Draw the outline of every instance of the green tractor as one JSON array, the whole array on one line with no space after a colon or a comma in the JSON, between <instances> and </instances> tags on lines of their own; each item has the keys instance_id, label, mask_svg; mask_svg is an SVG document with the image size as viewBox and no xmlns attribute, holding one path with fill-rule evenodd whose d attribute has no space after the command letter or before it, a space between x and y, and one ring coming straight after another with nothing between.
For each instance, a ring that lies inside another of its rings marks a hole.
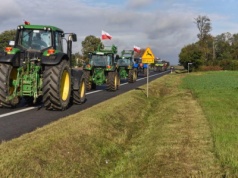
<instances>
[{"instance_id":1,"label":"green tractor","mask_svg":"<svg viewBox=\"0 0 238 178\"><path fill-rule=\"evenodd\" d=\"M154 71L157 72L161 72L166 71L169 65L169 62L167 62L163 60L158 60L156 61L155 62L154 67Z\"/></svg>"},{"instance_id":2,"label":"green tractor","mask_svg":"<svg viewBox=\"0 0 238 178\"><path fill-rule=\"evenodd\" d=\"M137 79L137 68L134 68L134 50L123 50L121 53L121 57L117 60L117 64L119 69L119 74L121 79L128 79L129 84L130 83L134 83Z\"/></svg>"},{"instance_id":3,"label":"green tractor","mask_svg":"<svg viewBox=\"0 0 238 178\"><path fill-rule=\"evenodd\" d=\"M115 59L116 58L115 56L117 52L117 47L113 45L111 46L106 46L102 49L100 45L99 45L97 50L96 51L89 54L89 59L88 63L84 65L83 69L85 78L86 88L88 91L92 89L96 89L96 86L99 86L105 84L107 85L107 90L110 91L115 91L119 89L120 81L118 70Z\"/></svg>"},{"instance_id":4,"label":"green tractor","mask_svg":"<svg viewBox=\"0 0 238 178\"><path fill-rule=\"evenodd\" d=\"M83 72L76 69L71 68L70 64L72 55L72 41L77 41L77 37L76 34L72 33L65 34L61 29L53 26L43 25L34 25L27 24L18 26L15 41L9 41L9 47L6 47L4 53L0 53L0 107L13 107L17 105L22 98L29 104L34 104L42 101L47 110L65 110L69 105L72 102L76 104L82 104L85 100L85 93L86 89ZM65 39L67 43L67 53L63 53L63 40ZM68 39L63 38L67 35Z\"/></svg>"}]
</instances>

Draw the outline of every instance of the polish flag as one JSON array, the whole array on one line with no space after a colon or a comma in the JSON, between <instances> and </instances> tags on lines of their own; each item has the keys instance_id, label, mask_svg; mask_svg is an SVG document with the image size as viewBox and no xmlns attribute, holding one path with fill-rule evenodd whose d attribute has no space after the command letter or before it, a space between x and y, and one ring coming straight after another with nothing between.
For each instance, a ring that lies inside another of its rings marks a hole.
<instances>
[{"instance_id":1,"label":"polish flag","mask_svg":"<svg viewBox=\"0 0 238 178\"><path fill-rule=\"evenodd\" d=\"M138 53L140 52L140 47L134 45L134 51Z\"/></svg>"},{"instance_id":2,"label":"polish flag","mask_svg":"<svg viewBox=\"0 0 238 178\"><path fill-rule=\"evenodd\" d=\"M30 22L25 20L24 21L25 26L26 25L30 25Z\"/></svg>"},{"instance_id":3,"label":"polish flag","mask_svg":"<svg viewBox=\"0 0 238 178\"><path fill-rule=\"evenodd\" d=\"M112 36L108 33L102 30L102 40L106 40L107 39L111 40Z\"/></svg>"}]
</instances>

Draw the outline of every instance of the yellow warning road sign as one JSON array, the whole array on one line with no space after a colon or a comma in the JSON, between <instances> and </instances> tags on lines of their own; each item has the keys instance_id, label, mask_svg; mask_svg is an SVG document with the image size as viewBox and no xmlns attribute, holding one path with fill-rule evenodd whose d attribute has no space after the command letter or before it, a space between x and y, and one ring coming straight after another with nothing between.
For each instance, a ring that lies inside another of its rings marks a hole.
<instances>
[{"instance_id":1,"label":"yellow warning road sign","mask_svg":"<svg viewBox=\"0 0 238 178\"><path fill-rule=\"evenodd\" d=\"M154 59L155 59L154 55L151 49L149 47L147 48L146 49L142 57L142 63L154 63Z\"/></svg>"}]
</instances>

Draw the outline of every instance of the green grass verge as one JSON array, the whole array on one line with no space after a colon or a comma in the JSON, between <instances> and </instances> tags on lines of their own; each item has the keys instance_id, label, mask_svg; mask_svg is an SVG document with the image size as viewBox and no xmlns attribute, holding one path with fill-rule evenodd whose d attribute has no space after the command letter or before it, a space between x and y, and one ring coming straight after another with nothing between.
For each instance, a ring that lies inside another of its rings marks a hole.
<instances>
[{"instance_id":1,"label":"green grass verge","mask_svg":"<svg viewBox=\"0 0 238 178\"><path fill-rule=\"evenodd\" d=\"M184 74L170 74L154 81L149 84L149 98L146 97L145 86L136 89L101 103L81 112L62 119L21 137L8 142L3 142L0 146L0 177L116 177L218 177L224 174L214 153L214 148L208 121L204 116L203 111L196 99L199 98L199 93L193 92L196 96L195 99L190 91L193 87L187 84L192 79L192 75L185 79L184 84L184 88L181 88L181 80L188 75ZM216 149L216 154L219 155L223 150ZM216 135L213 130L212 137ZM230 156L230 159L237 158Z\"/></svg>"},{"instance_id":2,"label":"green grass verge","mask_svg":"<svg viewBox=\"0 0 238 178\"><path fill-rule=\"evenodd\" d=\"M237 152L238 144L238 80L238 71L221 71L219 72L213 72L199 73L189 74L183 81L183 86L191 91L193 95L200 104L209 122L210 127L214 144L214 148L215 152L226 175L238 175L238 150Z\"/></svg>"}]
</instances>

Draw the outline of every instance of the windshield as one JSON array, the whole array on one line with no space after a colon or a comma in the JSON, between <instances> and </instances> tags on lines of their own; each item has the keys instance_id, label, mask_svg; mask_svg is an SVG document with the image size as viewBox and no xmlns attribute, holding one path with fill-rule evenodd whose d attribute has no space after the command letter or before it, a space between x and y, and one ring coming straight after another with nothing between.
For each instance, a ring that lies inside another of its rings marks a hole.
<instances>
[{"instance_id":1,"label":"windshield","mask_svg":"<svg viewBox=\"0 0 238 178\"><path fill-rule=\"evenodd\" d=\"M96 66L103 66L112 65L112 63L111 56L94 55L92 55L91 59L89 61L90 64Z\"/></svg>"},{"instance_id":2,"label":"windshield","mask_svg":"<svg viewBox=\"0 0 238 178\"><path fill-rule=\"evenodd\" d=\"M126 66L131 65L131 60L129 59L119 59L117 62L118 65L121 66Z\"/></svg>"},{"instance_id":3,"label":"windshield","mask_svg":"<svg viewBox=\"0 0 238 178\"><path fill-rule=\"evenodd\" d=\"M18 45L19 45L27 49L29 49L42 50L51 46L52 46L51 32L50 31L40 30L24 29L20 32L19 36Z\"/></svg>"},{"instance_id":4,"label":"windshield","mask_svg":"<svg viewBox=\"0 0 238 178\"><path fill-rule=\"evenodd\" d=\"M158 61L155 63L159 64L163 64L163 62L162 61Z\"/></svg>"}]
</instances>

